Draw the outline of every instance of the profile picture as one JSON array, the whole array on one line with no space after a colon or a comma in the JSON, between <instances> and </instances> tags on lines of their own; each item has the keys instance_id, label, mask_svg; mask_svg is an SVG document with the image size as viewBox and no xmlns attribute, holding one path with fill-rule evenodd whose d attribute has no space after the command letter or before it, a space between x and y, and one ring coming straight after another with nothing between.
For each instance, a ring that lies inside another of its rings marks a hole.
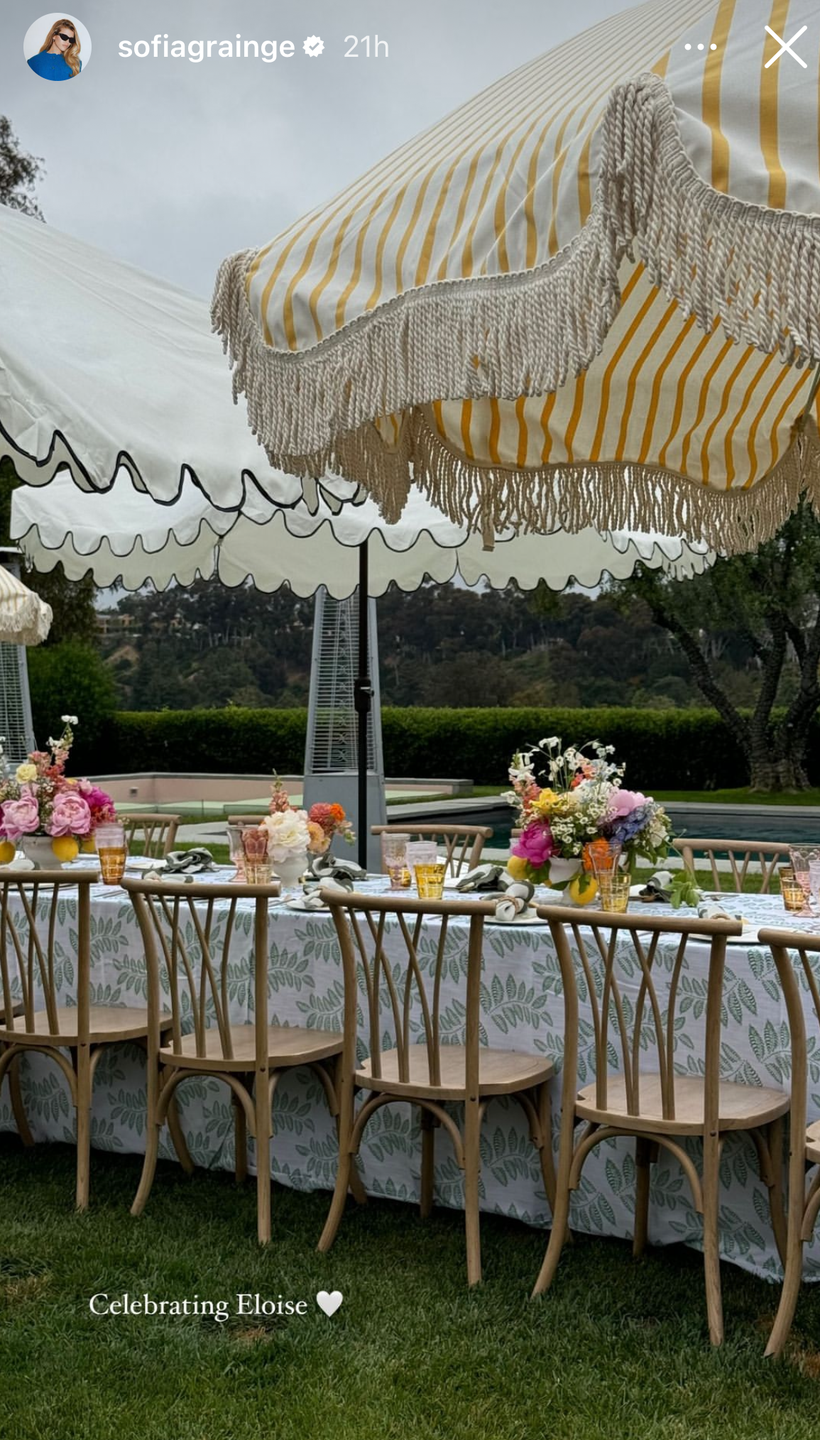
<instances>
[{"instance_id":1,"label":"profile picture","mask_svg":"<svg viewBox=\"0 0 820 1440\"><path fill-rule=\"evenodd\" d=\"M50 81L61 81L74 79L81 74L90 57L91 41L86 27L74 18L56 12L39 17L29 28L24 39L23 48L28 67L41 78Z\"/></svg>"}]
</instances>

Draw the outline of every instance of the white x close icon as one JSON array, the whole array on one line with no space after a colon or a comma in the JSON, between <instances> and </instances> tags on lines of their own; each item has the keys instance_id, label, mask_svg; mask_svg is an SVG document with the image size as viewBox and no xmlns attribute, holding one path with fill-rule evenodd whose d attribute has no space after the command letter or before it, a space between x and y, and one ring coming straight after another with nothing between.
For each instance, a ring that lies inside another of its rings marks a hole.
<instances>
[{"instance_id":1,"label":"white x close icon","mask_svg":"<svg viewBox=\"0 0 820 1440\"><path fill-rule=\"evenodd\" d=\"M806 62L791 48L796 40L800 38L807 29L808 25L803 25L789 41L785 41L767 24L765 28L767 32L782 48L766 63L765 68L769 68L780 59L783 54L787 52L804 68L808 68Z\"/></svg>"}]
</instances>

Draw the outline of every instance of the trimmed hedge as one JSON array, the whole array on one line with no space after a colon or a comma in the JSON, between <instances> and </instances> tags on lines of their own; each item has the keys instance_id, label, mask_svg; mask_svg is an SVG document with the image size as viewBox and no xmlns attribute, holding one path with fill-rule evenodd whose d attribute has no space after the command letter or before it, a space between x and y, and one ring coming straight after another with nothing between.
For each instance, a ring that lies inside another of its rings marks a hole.
<instances>
[{"instance_id":1,"label":"trimmed hedge","mask_svg":"<svg viewBox=\"0 0 820 1440\"><path fill-rule=\"evenodd\" d=\"M567 745L597 738L614 746L618 761L626 763L628 780L639 787L657 790L731 788L749 783L744 758L731 733L711 710L551 709L529 708L454 709L386 708L382 715L386 775L398 777L467 777L479 784L504 784L512 752L544 737L559 734ZM148 771L302 773L307 715L306 709L270 710L230 708L150 713L125 712L115 715L100 740L93 768L96 774Z\"/></svg>"}]
</instances>

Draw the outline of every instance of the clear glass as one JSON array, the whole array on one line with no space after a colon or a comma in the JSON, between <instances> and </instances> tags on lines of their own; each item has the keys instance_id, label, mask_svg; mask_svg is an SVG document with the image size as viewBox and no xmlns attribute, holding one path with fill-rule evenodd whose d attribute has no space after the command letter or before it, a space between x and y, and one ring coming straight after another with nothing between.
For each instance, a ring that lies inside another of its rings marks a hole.
<instances>
[{"instance_id":1,"label":"clear glass","mask_svg":"<svg viewBox=\"0 0 820 1440\"><path fill-rule=\"evenodd\" d=\"M254 885L267 885L271 883L272 873L272 867L269 859L251 860L246 857L244 863L244 874L243 878L246 883Z\"/></svg>"},{"instance_id":2,"label":"clear glass","mask_svg":"<svg viewBox=\"0 0 820 1440\"><path fill-rule=\"evenodd\" d=\"M820 850L816 847L796 847L789 850L790 859L795 878L802 886L808 897L811 887L810 875L812 863L820 862Z\"/></svg>"},{"instance_id":3,"label":"clear glass","mask_svg":"<svg viewBox=\"0 0 820 1440\"><path fill-rule=\"evenodd\" d=\"M599 890L599 901L600 909L612 913L622 913L627 911L628 907L630 887L630 875L621 872L609 873L598 876Z\"/></svg>"},{"instance_id":4,"label":"clear glass","mask_svg":"<svg viewBox=\"0 0 820 1440\"><path fill-rule=\"evenodd\" d=\"M411 836L406 833L382 834L382 851L383 869L389 877L391 890L408 888L412 882L406 860L406 849Z\"/></svg>"},{"instance_id":5,"label":"clear glass","mask_svg":"<svg viewBox=\"0 0 820 1440\"><path fill-rule=\"evenodd\" d=\"M440 862L416 864L414 870L417 894L422 899L441 899L443 895L444 884L446 872L446 863Z\"/></svg>"},{"instance_id":6,"label":"clear glass","mask_svg":"<svg viewBox=\"0 0 820 1440\"><path fill-rule=\"evenodd\" d=\"M600 881L601 877L610 875L617 870L622 852L622 846L620 842L598 840L587 846L585 852L588 857L594 876Z\"/></svg>"},{"instance_id":7,"label":"clear glass","mask_svg":"<svg viewBox=\"0 0 820 1440\"><path fill-rule=\"evenodd\" d=\"M406 844L406 863L411 872L419 865L435 864L437 860L437 853L435 841L412 841Z\"/></svg>"},{"instance_id":8,"label":"clear glass","mask_svg":"<svg viewBox=\"0 0 820 1440\"><path fill-rule=\"evenodd\" d=\"M124 826L112 823L99 826L96 832L96 845L103 884L119 884L123 878L127 856L127 848Z\"/></svg>"},{"instance_id":9,"label":"clear glass","mask_svg":"<svg viewBox=\"0 0 820 1440\"><path fill-rule=\"evenodd\" d=\"M242 842L243 827L239 825L227 825L227 831L230 859L235 868L234 880L241 881L245 879L245 857Z\"/></svg>"}]
</instances>

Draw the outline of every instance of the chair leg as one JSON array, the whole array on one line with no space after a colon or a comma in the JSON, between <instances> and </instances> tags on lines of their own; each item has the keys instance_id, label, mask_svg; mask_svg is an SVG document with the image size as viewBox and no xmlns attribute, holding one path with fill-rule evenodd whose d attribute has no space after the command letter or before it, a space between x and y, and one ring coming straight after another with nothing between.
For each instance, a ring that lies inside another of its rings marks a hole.
<instances>
[{"instance_id":1,"label":"chair leg","mask_svg":"<svg viewBox=\"0 0 820 1440\"><path fill-rule=\"evenodd\" d=\"M546 1252L532 1294L533 1298L545 1292L550 1286L554 1277L564 1245L570 1234L568 1225L570 1194L569 1182L574 1151L572 1140L573 1128L567 1117L562 1124L562 1134L553 1208L552 1227Z\"/></svg>"},{"instance_id":2,"label":"chair leg","mask_svg":"<svg viewBox=\"0 0 820 1440\"><path fill-rule=\"evenodd\" d=\"M434 1115L422 1106L421 1111L421 1180L420 1215L422 1219L429 1218L433 1208L435 1154L435 1133L438 1123Z\"/></svg>"},{"instance_id":3,"label":"chair leg","mask_svg":"<svg viewBox=\"0 0 820 1440\"><path fill-rule=\"evenodd\" d=\"M634 1222L633 1255L637 1259L643 1254L646 1247L648 1235L648 1222L651 1164L657 1159L658 1147L644 1137L638 1136L636 1141L635 1163L636 1167L635 1216Z\"/></svg>"},{"instance_id":4,"label":"chair leg","mask_svg":"<svg viewBox=\"0 0 820 1440\"><path fill-rule=\"evenodd\" d=\"M17 1128L19 1137L24 1146L31 1147L35 1144L27 1119L22 1094L20 1076L20 1067L21 1055L16 1055L10 1063L8 1074L12 1111Z\"/></svg>"},{"instance_id":5,"label":"chair leg","mask_svg":"<svg viewBox=\"0 0 820 1440\"><path fill-rule=\"evenodd\" d=\"M552 1145L552 1131L551 1106L549 1081L539 1086L538 1109L542 1143L539 1147L539 1158L545 1191L553 1217L555 1212L557 1184Z\"/></svg>"},{"instance_id":6,"label":"chair leg","mask_svg":"<svg viewBox=\"0 0 820 1440\"><path fill-rule=\"evenodd\" d=\"M235 1155L235 1179L237 1184L243 1183L247 1178L247 1127L245 1110L243 1105L236 1094L232 1094L232 1101L234 1112Z\"/></svg>"},{"instance_id":7,"label":"chair leg","mask_svg":"<svg viewBox=\"0 0 820 1440\"><path fill-rule=\"evenodd\" d=\"M464 1136L464 1194L468 1285L473 1286L482 1280L480 1233L479 1189L480 1163L480 1120L481 1114L479 1102L476 1098L465 1101Z\"/></svg>"},{"instance_id":8,"label":"chair leg","mask_svg":"<svg viewBox=\"0 0 820 1440\"><path fill-rule=\"evenodd\" d=\"M720 1142L718 1134L705 1137L703 1148L702 1196L703 1200L703 1248L707 1309L710 1338L713 1345L720 1345L724 1337L719 1246L719 1176Z\"/></svg>"},{"instance_id":9,"label":"chair leg","mask_svg":"<svg viewBox=\"0 0 820 1440\"><path fill-rule=\"evenodd\" d=\"M270 1143L272 1132L271 1106L268 1069L257 1069L255 1088L255 1136L256 1146L258 1239L260 1244L268 1244L271 1238L271 1198Z\"/></svg>"},{"instance_id":10,"label":"chair leg","mask_svg":"<svg viewBox=\"0 0 820 1440\"><path fill-rule=\"evenodd\" d=\"M336 1119L338 1143L338 1169L331 1204L318 1244L318 1251L325 1252L333 1245L343 1215L349 1188L355 1192L354 1183L355 1159L351 1152L351 1138L353 1127L353 1075L345 1071L340 1057L337 1073L338 1110ZM361 1188L361 1182L356 1171L355 1183Z\"/></svg>"},{"instance_id":11,"label":"chair leg","mask_svg":"<svg viewBox=\"0 0 820 1440\"><path fill-rule=\"evenodd\" d=\"M786 1268L788 1252L788 1240L786 1210L784 1202L783 1179L783 1121L782 1117L771 1122L767 1127L766 1137L770 1160L770 1174L768 1178L769 1201L773 1232L781 1262Z\"/></svg>"},{"instance_id":12,"label":"chair leg","mask_svg":"<svg viewBox=\"0 0 820 1440\"><path fill-rule=\"evenodd\" d=\"M174 1093L169 1100L166 1117L170 1135L178 1160L186 1174L190 1175L194 1174L195 1166L186 1142L179 1115L176 1093Z\"/></svg>"},{"instance_id":13,"label":"chair leg","mask_svg":"<svg viewBox=\"0 0 820 1440\"><path fill-rule=\"evenodd\" d=\"M92 1089L89 1046L77 1046L75 1058L77 1135L76 1178L76 1208L81 1211L88 1209L90 1184L90 1154Z\"/></svg>"},{"instance_id":14,"label":"chair leg","mask_svg":"<svg viewBox=\"0 0 820 1440\"><path fill-rule=\"evenodd\" d=\"M789 1213L788 1236L784 1280L779 1304L774 1323L765 1352L766 1357L775 1357L781 1354L785 1346L792 1324L801 1286L803 1270L802 1211L802 1187L795 1197L789 1196Z\"/></svg>"}]
</instances>

